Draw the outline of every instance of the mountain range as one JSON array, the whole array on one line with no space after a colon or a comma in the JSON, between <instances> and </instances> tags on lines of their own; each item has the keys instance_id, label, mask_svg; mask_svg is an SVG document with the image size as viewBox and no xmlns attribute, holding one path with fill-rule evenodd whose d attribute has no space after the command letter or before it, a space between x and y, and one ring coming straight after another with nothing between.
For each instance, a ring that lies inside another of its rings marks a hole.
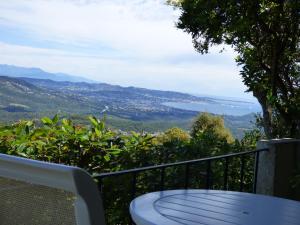
<instances>
[{"instance_id":1,"label":"mountain range","mask_svg":"<svg viewBox=\"0 0 300 225\"><path fill-rule=\"evenodd\" d=\"M56 81L61 81L82 82L96 82L91 80L76 76L62 73L50 73L43 70L39 68L31 68L16 66L12 65L0 64L0 74L5 76L14 77L24 77L40 79L50 79Z\"/></svg>"}]
</instances>

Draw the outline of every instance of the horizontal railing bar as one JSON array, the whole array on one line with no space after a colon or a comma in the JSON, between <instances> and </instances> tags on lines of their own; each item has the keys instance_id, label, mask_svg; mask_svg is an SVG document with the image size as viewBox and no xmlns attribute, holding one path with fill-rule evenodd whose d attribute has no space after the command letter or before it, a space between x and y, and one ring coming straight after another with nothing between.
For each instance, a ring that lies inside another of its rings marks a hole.
<instances>
[{"instance_id":1,"label":"horizontal railing bar","mask_svg":"<svg viewBox=\"0 0 300 225\"><path fill-rule=\"evenodd\" d=\"M214 160L230 158L232 157L245 155L257 153L257 152L268 151L268 149L257 149L259 150L245 151L246 152L232 153L230 154L217 156L204 158L178 162L159 165L150 166L132 169L119 171L106 173L96 174L93 175L94 178L103 178L107 177L118 176L131 173L137 173L149 170L152 170L165 168L182 165L199 163L200 162L204 162L210 160L210 161Z\"/></svg>"}]
</instances>

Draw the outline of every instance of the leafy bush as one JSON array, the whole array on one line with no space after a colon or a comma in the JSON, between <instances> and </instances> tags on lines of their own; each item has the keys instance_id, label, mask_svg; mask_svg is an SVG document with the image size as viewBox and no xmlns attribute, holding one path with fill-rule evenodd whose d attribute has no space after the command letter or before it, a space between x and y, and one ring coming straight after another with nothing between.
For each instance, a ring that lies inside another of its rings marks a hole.
<instances>
[{"instance_id":1,"label":"leafy bush","mask_svg":"<svg viewBox=\"0 0 300 225\"><path fill-rule=\"evenodd\" d=\"M255 147L255 142L260 135L256 132L248 133L242 141L233 141L231 134L224 126L222 118L205 114L199 116L193 127L193 131L191 136L186 132L178 128L172 128L161 134L138 133L134 132L129 133L117 132L107 128L104 121L92 116L89 117L89 125L82 125L74 124L71 120L60 118L56 115L52 119L45 117L38 121L21 121L8 126L0 125L0 152L33 159L81 167L91 174L116 171L158 164L199 158L241 151ZM132 199L132 175L127 175L103 179L103 185L104 203L109 224L129 224L128 209L129 204ZM137 177L136 195L160 189L160 169L139 173ZM165 173L165 189L183 188L184 184L185 168L184 166L166 168ZM206 163L191 165L189 175L189 188L205 188L205 179ZM240 183L240 159L230 161L229 188L237 191ZM223 175L224 161L215 161L212 166L213 184L210 188L223 189ZM251 190L253 159L247 157L245 167L246 172L244 182L245 190Z\"/></svg>"},{"instance_id":2,"label":"leafy bush","mask_svg":"<svg viewBox=\"0 0 300 225\"><path fill-rule=\"evenodd\" d=\"M102 171L109 166L110 159L115 155L119 154L120 150L116 144L116 137L115 133L106 129L104 122L99 120L94 117L89 118L91 125L87 126L74 125L70 120L65 119L59 120L57 115L52 119L46 117L41 119L41 125L37 126L37 123L30 121L21 121L10 126L2 127L0 131L0 149L2 153L11 154L23 157L39 160L82 167L90 173Z\"/></svg>"}]
</instances>

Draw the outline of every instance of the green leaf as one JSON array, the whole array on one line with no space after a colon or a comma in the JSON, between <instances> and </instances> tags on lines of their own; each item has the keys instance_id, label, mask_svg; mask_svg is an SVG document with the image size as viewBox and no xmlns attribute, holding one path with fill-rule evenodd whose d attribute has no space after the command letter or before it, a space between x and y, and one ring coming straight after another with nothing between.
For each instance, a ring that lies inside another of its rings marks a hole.
<instances>
[{"instance_id":1,"label":"green leaf","mask_svg":"<svg viewBox=\"0 0 300 225\"><path fill-rule=\"evenodd\" d=\"M53 125L53 121L49 118L47 117L42 118L41 120L44 125L49 125L47 126L52 125Z\"/></svg>"},{"instance_id":2,"label":"green leaf","mask_svg":"<svg viewBox=\"0 0 300 225\"><path fill-rule=\"evenodd\" d=\"M62 124L65 126L70 126L71 125L70 120L64 118L63 120L62 118Z\"/></svg>"},{"instance_id":3,"label":"green leaf","mask_svg":"<svg viewBox=\"0 0 300 225\"><path fill-rule=\"evenodd\" d=\"M80 135L80 140L83 141L88 141L89 140L89 136L87 135L82 135L81 137Z\"/></svg>"},{"instance_id":4,"label":"green leaf","mask_svg":"<svg viewBox=\"0 0 300 225\"><path fill-rule=\"evenodd\" d=\"M52 120L53 124L57 124L57 123L59 120L59 116L56 114L53 118Z\"/></svg>"},{"instance_id":5,"label":"green leaf","mask_svg":"<svg viewBox=\"0 0 300 225\"><path fill-rule=\"evenodd\" d=\"M28 135L30 132L30 127L26 125L25 128L25 133Z\"/></svg>"},{"instance_id":6,"label":"green leaf","mask_svg":"<svg viewBox=\"0 0 300 225\"><path fill-rule=\"evenodd\" d=\"M112 148L108 149L109 153L113 155L117 155L121 153L121 149L115 148Z\"/></svg>"},{"instance_id":7,"label":"green leaf","mask_svg":"<svg viewBox=\"0 0 300 225\"><path fill-rule=\"evenodd\" d=\"M88 118L94 127L97 127L99 123L98 119L94 116L89 116Z\"/></svg>"},{"instance_id":8,"label":"green leaf","mask_svg":"<svg viewBox=\"0 0 300 225\"><path fill-rule=\"evenodd\" d=\"M20 144L17 148L17 151L21 153L22 152L23 152L27 145L26 143L24 143Z\"/></svg>"},{"instance_id":9,"label":"green leaf","mask_svg":"<svg viewBox=\"0 0 300 225\"><path fill-rule=\"evenodd\" d=\"M110 156L109 155L105 155L104 158L106 162L110 161Z\"/></svg>"},{"instance_id":10,"label":"green leaf","mask_svg":"<svg viewBox=\"0 0 300 225\"><path fill-rule=\"evenodd\" d=\"M29 127L33 126L33 122L31 121L27 121L26 124L26 126L30 126Z\"/></svg>"},{"instance_id":11,"label":"green leaf","mask_svg":"<svg viewBox=\"0 0 300 225\"><path fill-rule=\"evenodd\" d=\"M19 156L26 157L27 159L28 155L25 153L21 152L17 152L18 157Z\"/></svg>"},{"instance_id":12,"label":"green leaf","mask_svg":"<svg viewBox=\"0 0 300 225\"><path fill-rule=\"evenodd\" d=\"M101 131L99 129L95 128L94 130L96 135L99 137L101 136Z\"/></svg>"}]
</instances>

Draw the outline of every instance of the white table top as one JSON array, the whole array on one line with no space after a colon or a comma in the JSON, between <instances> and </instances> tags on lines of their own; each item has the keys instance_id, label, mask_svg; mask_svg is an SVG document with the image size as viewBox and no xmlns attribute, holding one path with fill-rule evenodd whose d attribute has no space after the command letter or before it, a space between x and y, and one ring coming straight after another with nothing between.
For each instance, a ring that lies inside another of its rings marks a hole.
<instances>
[{"instance_id":1,"label":"white table top","mask_svg":"<svg viewBox=\"0 0 300 225\"><path fill-rule=\"evenodd\" d=\"M141 196L132 201L130 207L130 212L134 222L138 225L300 225L300 202L279 198L255 194L237 192L206 190L191 190L178 190L158 192L149 193Z\"/></svg>"}]
</instances>

